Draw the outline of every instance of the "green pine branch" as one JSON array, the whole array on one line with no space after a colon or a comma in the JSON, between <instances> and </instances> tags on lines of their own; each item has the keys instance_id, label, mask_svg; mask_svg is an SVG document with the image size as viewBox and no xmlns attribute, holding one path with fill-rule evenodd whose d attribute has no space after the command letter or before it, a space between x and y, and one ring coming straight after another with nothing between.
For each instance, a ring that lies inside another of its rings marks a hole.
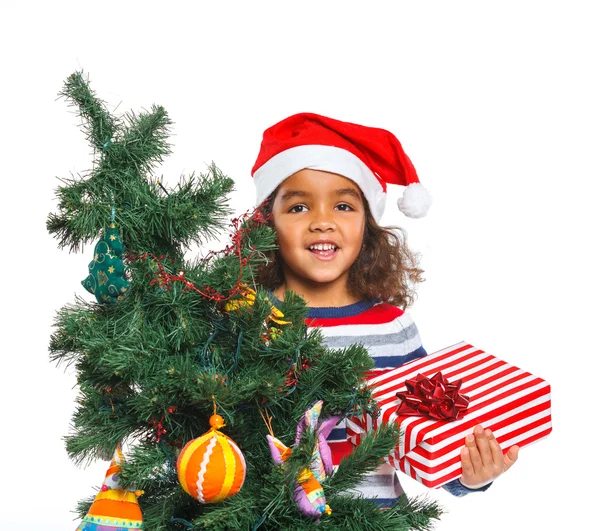
<instances>
[{"instance_id":1,"label":"green pine branch","mask_svg":"<svg viewBox=\"0 0 600 531\"><path fill-rule=\"evenodd\" d=\"M59 94L76 106L83 122L88 142L96 149L95 169L78 178L62 179L63 185L57 189L58 212L48 215L47 226L49 232L57 237L61 248L68 246L72 251L83 249L84 245L97 239L112 218L114 208L116 224L123 233L123 242L127 248L141 252L180 254L180 246L187 247L193 242L201 243L218 236L225 222L232 212L226 205L225 195L233 190L233 180L223 175L213 163L207 173L183 178L175 189L166 193L149 172L171 152L167 140L172 123L163 107L153 105L151 112L126 114L124 119L112 117L102 101L96 97L80 71L70 76Z\"/></svg>"}]
</instances>

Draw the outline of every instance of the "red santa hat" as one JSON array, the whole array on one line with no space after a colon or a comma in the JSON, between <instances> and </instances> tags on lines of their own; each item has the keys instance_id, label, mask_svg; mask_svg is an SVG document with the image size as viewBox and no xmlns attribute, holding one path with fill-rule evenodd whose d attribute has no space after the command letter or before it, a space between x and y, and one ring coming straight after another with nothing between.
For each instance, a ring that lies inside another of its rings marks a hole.
<instances>
[{"instance_id":1,"label":"red santa hat","mask_svg":"<svg viewBox=\"0 0 600 531\"><path fill-rule=\"evenodd\" d=\"M257 190L257 205L261 203L288 177L305 168L327 171L349 178L359 186L368 202L372 214L376 221L380 220L384 212L387 184L394 184L406 186L403 197L398 200L398 207L407 217L418 218L425 216L431 203L431 198L428 192L420 183L413 165L396 137L387 130L345 122L312 113L299 113L283 120L265 130L259 154L251 173Z\"/></svg>"}]
</instances>

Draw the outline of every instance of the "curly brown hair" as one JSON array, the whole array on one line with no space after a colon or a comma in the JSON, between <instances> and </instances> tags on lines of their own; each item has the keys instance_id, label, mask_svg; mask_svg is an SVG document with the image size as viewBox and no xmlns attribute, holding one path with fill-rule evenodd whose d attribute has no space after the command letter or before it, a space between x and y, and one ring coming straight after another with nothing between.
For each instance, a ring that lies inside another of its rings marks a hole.
<instances>
[{"instance_id":1,"label":"curly brown hair","mask_svg":"<svg viewBox=\"0 0 600 531\"><path fill-rule=\"evenodd\" d=\"M418 267L420 255L411 251L406 242L407 235L403 228L397 226L381 227L373 217L367 201L361 191L362 200L365 211L365 230L363 236L363 245L359 256L350 268L347 285L350 295L362 298L377 298L405 309L412 305L416 297L415 285L426 280L421 276L424 271ZM272 291L276 289L285 282L279 251L266 252L266 262L257 269L257 283ZM279 186L257 210L262 214L269 226L273 227L272 206L279 190Z\"/></svg>"}]
</instances>

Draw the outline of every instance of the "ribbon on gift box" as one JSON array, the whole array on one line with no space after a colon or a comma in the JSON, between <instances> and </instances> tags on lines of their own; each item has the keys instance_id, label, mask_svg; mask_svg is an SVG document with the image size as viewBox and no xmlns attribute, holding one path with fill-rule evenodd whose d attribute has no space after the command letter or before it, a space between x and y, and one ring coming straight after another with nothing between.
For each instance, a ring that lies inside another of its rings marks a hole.
<instances>
[{"instance_id":1,"label":"ribbon on gift box","mask_svg":"<svg viewBox=\"0 0 600 531\"><path fill-rule=\"evenodd\" d=\"M430 378L420 373L413 379L409 379L404 382L408 391L395 394L402 401L395 414L399 415L423 416L442 421L452 421L461 419L467 412L469 401L469 396L458 393L463 381L449 382L442 372L438 372Z\"/></svg>"}]
</instances>

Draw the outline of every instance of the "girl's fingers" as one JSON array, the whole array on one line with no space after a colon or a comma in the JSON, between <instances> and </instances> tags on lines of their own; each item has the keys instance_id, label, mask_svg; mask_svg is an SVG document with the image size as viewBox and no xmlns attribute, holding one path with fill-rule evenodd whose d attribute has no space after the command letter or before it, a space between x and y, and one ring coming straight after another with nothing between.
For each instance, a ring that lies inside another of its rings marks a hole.
<instances>
[{"instance_id":1,"label":"girl's fingers","mask_svg":"<svg viewBox=\"0 0 600 531\"><path fill-rule=\"evenodd\" d=\"M492 468L494 465L494 461L491 448L490 441L489 437L480 425L477 425L474 430L475 439L481 460L484 467L488 469ZM491 434L492 433L490 430L486 430Z\"/></svg>"},{"instance_id":2,"label":"girl's fingers","mask_svg":"<svg viewBox=\"0 0 600 531\"><path fill-rule=\"evenodd\" d=\"M508 470L518 459L518 454L519 448L517 445L513 445L508 451L504 457L503 455L503 461L504 471Z\"/></svg>"},{"instance_id":3,"label":"girl's fingers","mask_svg":"<svg viewBox=\"0 0 600 531\"><path fill-rule=\"evenodd\" d=\"M471 476L474 474L474 470L473 465L470 458L470 453L467 447L463 447L460 454L461 459L462 471L463 476Z\"/></svg>"},{"instance_id":4,"label":"girl's fingers","mask_svg":"<svg viewBox=\"0 0 600 531\"><path fill-rule=\"evenodd\" d=\"M488 441L491 454L492 464L496 470L502 471L504 466L504 456L501 448L492 431L488 429L485 431L485 435Z\"/></svg>"},{"instance_id":5,"label":"girl's fingers","mask_svg":"<svg viewBox=\"0 0 600 531\"><path fill-rule=\"evenodd\" d=\"M469 451L469 457L473 467L474 473L477 473L483 466L479 450L473 434L468 434L466 437L466 445Z\"/></svg>"}]
</instances>

